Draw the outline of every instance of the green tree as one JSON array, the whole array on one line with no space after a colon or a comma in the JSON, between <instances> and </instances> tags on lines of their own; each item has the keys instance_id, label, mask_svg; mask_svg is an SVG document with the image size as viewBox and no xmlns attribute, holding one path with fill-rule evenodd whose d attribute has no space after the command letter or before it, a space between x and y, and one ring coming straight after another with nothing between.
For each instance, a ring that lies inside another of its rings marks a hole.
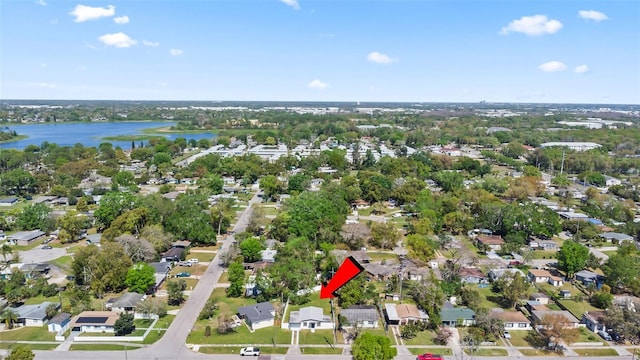
<instances>
[{"instance_id":1,"label":"green tree","mask_svg":"<svg viewBox=\"0 0 640 360\"><path fill-rule=\"evenodd\" d=\"M249 263L254 262L261 260L261 252L264 248L260 240L254 237L250 237L240 243L240 250L245 262Z\"/></svg>"},{"instance_id":2,"label":"green tree","mask_svg":"<svg viewBox=\"0 0 640 360\"><path fill-rule=\"evenodd\" d=\"M428 237L423 235L417 234L411 234L406 236L406 244L409 249L409 257L413 258L425 263L434 258L435 252L430 243Z\"/></svg>"},{"instance_id":3,"label":"green tree","mask_svg":"<svg viewBox=\"0 0 640 360\"><path fill-rule=\"evenodd\" d=\"M245 276L243 264L239 262L233 262L228 269L228 277L230 284L226 291L228 297L239 297L244 295L244 280Z\"/></svg>"},{"instance_id":4,"label":"green tree","mask_svg":"<svg viewBox=\"0 0 640 360\"><path fill-rule=\"evenodd\" d=\"M388 337L384 336L373 335L370 333L363 333L353 342L352 349L352 355L354 360L392 360L397 354L397 350L391 346L391 343Z\"/></svg>"},{"instance_id":5,"label":"green tree","mask_svg":"<svg viewBox=\"0 0 640 360\"><path fill-rule=\"evenodd\" d=\"M75 278L76 283L81 285L84 284L90 284L92 275L91 265L92 258L101 250L97 246L93 244L85 247L79 247L75 252L71 266L72 272Z\"/></svg>"},{"instance_id":6,"label":"green tree","mask_svg":"<svg viewBox=\"0 0 640 360\"><path fill-rule=\"evenodd\" d=\"M6 360L33 360L35 357L35 355L31 349L26 345L16 345L18 346L14 347L9 356L7 356Z\"/></svg>"},{"instance_id":7,"label":"green tree","mask_svg":"<svg viewBox=\"0 0 640 360\"><path fill-rule=\"evenodd\" d=\"M618 293L630 288L633 284L638 282L638 278L640 278L640 255L634 245L627 245L621 246L616 254L611 255L602 268L606 278L606 282L614 292Z\"/></svg>"},{"instance_id":8,"label":"green tree","mask_svg":"<svg viewBox=\"0 0 640 360\"><path fill-rule=\"evenodd\" d=\"M201 179L200 181L202 186L203 186L208 189L214 194L221 194L223 191L224 182L222 178L218 175L214 174L209 174Z\"/></svg>"},{"instance_id":9,"label":"green tree","mask_svg":"<svg viewBox=\"0 0 640 360\"><path fill-rule=\"evenodd\" d=\"M459 172L453 171L441 171L433 174L433 180L437 182L440 187L446 192L455 192L461 190L463 186L464 177Z\"/></svg>"},{"instance_id":10,"label":"green tree","mask_svg":"<svg viewBox=\"0 0 640 360\"><path fill-rule=\"evenodd\" d=\"M321 190L320 192L304 192L286 202L285 211L280 213L276 219L276 231L278 231L277 227L278 221L287 218L287 222L280 223L280 226L286 227L286 233L296 236L303 236L311 240L316 241L320 240L321 229L338 234L346 219L346 214L348 206L344 200L334 199Z\"/></svg>"},{"instance_id":11,"label":"green tree","mask_svg":"<svg viewBox=\"0 0 640 360\"><path fill-rule=\"evenodd\" d=\"M275 175L267 175L260 179L259 183L260 187L264 192L265 198L268 200L272 200L274 199L285 190L285 186L283 182L278 179Z\"/></svg>"},{"instance_id":12,"label":"green tree","mask_svg":"<svg viewBox=\"0 0 640 360\"><path fill-rule=\"evenodd\" d=\"M184 296L183 292L186 288L186 283L183 279L179 279L181 280L167 282L168 295L168 299L167 301L169 305L180 305L184 300Z\"/></svg>"},{"instance_id":13,"label":"green tree","mask_svg":"<svg viewBox=\"0 0 640 360\"><path fill-rule=\"evenodd\" d=\"M111 192L104 195L101 199L99 208L95 211L94 216L99 225L98 225L100 229L108 228L115 219L122 214L127 211L138 207L139 201L135 196L129 193L121 192Z\"/></svg>"},{"instance_id":14,"label":"green tree","mask_svg":"<svg viewBox=\"0 0 640 360\"><path fill-rule=\"evenodd\" d=\"M372 284L367 285L365 274L360 274L346 284L338 290L338 302L341 308L346 308L352 305L361 305L370 303L374 301L376 293L375 288L371 288Z\"/></svg>"},{"instance_id":15,"label":"green tree","mask_svg":"<svg viewBox=\"0 0 640 360\"><path fill-rule=\"evenodd\" d=\"M51 222L47 220L49 220L49 215L51 210L46 204L42 203L36 203L24 208L17 218L15 223L18 228L24 230L31 230L40 229L44 231L51 230L49 229Z\"/></svg>"},{"instance_id":16,"label":"green tree","mask_svg":"<svg viewBox=\"0 0 640 360\"><path fill-rule=\"evenodd\" d=\"M119 317L116 321L114 325L115 336L123 336L127 335L131 333L135 330L134 319L134 315L127 313L121 313Z\"/></svg>"},{"instance_id":17,"label":"green tree","mask_svg":"<svg viewBox=\"0 0 640 360\"><path fill-rule=\"evenodd\" d=\"M211 298L209 299L208 299L203 308L199 316L199 320L212 319L215 314L215 312L218 308L217 302L216 299Z\"/></svg>"},{"instance_id":18,"label":"green tree","mask_svg":"<svg viewBox=\"0 0 640 360\"><path fill-rule=\"evenodd\" d=\"M154 268L150 265L146 263L138 263L128 270L125 282L129 289L131 291L143 294L155 285L155 272Z\"/></svg>"},{"instance_id":19,"label":"green tree","mask_svg":"<svg viewBox=\"0 0 640 360\"><path fill-rule=\"evenodd\" d=\"M10 308L6 308L2 313L1 317L3 322L5 323L6 328L11 329L12 329L14 324L18 319L18 315L15 311Z\"/></svg>"},{"instance_id":20,"label":"green tree","mask_svg":"<svg viewBox=\"0 0 640 360\"><path fill-rule=\"evenodd\" d=\"M519 299L526 295L529 286L524 277L515 272L510 272L505 274L500 278L493 282L494 291L502 293L504 305L508 307L514 307Z\"/></svg>"},{"instance_id":21,"label":"green tree","mask_svg":"<svg viewBox=\"0 0 640 360\"><path fill-rule=\"evenodd\" d=\"M568 278L573 278L574 274L579 271L584 269L589 256L589 249L586 247L572 240L566 240L563 244L557 254L558 263L559 269L565 271Z\"/></svg>"},{"instance_id":22,"label":"green tree","mask_svg":"<svg viewBox=\"0 0 640 360\"><path fill-rule=\"evenodd\" d=\"M60 227L60 231L58 237L62 243L73 242L77 241L84 230L89 227L90 223L88 218L84 215L72 210L67 212L63 217L58 220L58 226Z\"/></svg>"},{"instance_id":23,"label":"green tree","mask_svg":"<svg viewBox=\"0 0 640 360\"><path fill-rule=\"evenodd\" d=\"M122 187L127 187L131 185L135 184L135 178L133 174L129 172L125 171L120 171L114 175L112 179L114 183Z\"/></svg>"},{"instance_id":24,"label":"green tree","mask_svg":"<svg viewBox=\"0 0 640 360\"><path fill-rule=\"evenodd\" d=\"M36 180L30 173L21 168L8 171L0 174L0 191L5 194L10 195L19 195L32 194L35 192Z\"/></svg>"},{"instance_id":25,"label":"green tree","mask_svg":"<svg viewBox=\"0 0 640 360\"><path fill-rule=\"evenodd\" d=\"M394 248L401 237L395 226L393 222L382 223L378 222L371 223L371 235L370 244L376 247L384 249L390 249Z\"/></svg>"}]
</instances>

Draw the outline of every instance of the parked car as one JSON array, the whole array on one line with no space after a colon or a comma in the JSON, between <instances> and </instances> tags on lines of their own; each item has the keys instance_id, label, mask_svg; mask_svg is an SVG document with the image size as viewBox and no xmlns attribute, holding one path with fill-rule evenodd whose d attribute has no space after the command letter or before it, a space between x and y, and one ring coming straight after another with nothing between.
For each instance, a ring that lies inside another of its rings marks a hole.
<instances>
[{"instance_id":1,"label":"parked car","mask_svg":"<svg viewBox=\"0 0 640 360\"><path fill-rule=\"evenodd\" d=\"M44 250L48 250L52 249L52 246L46 245L44 247L43 245L41 249Z\"/></svg>"},{"instance_id":2,"label":"parked car","mask_svg":"<svg viewBox=\"0 0 640 360\"><path fill-rule=\"evenodd\" d=\"M442 357L441 355L437 355L426 353L428 354L421 354L417 356L416 360L435 360L442 359Z\"/></svg>"},{"instance_id":3,"label":"parked car","mask_svg":"<svg viewBox=\"0 0 640 360\"><path fill-rule=\"evenodd\" d=\"M508 332L510 331L505 330L503 333L503 337L506 339L510 339L511 337L510 333Z\"/></svg>"},{"instance_id":4,"label":"parked car","mask_svg":"<svg viewBox=\"0 0 640 360\"><path fill-rule=\"evenodd\" d=\"M243 356L259 356L260 354L260 349L256 347L245 347L240 350L240 355Z\"/></svg>"},{"instance_id":5,"label":"parked car","mask_svg":"<svg viewBox=\"0 0 640 360\"><path fill-rule=\"evenodd\" d=\"M191 262L185 261L179 261L177 264L177 266L191 267L193 264Z\"/></svg>"},{"instance_id":6,"label":"parked car","mask_svg":"<svg viewBox=\"0 0 640 360\"><path fill-rule=\"evenodd\" d=\"M198 264L199 262L199 260L194 258L190 259L189 259L186 261L192 264Z\"/></svg>"},{"instance_id":7,"label":"parked car","mask_svg":"<svg viewBox=\"0 0 640 360\"><path fill-rule=\"evenodd\" d=\"M180 272L176 274L176 277L180 278L181 277L189 277L192 275L188 272Z\"/></svg>"},{"instance_id":8,"label":"parked car","mask_svg":"<svg viewBox=\"0 0 640 360\"><path fill-rule=\"evenodd\" d=\"M598 330L598 335L601 336L604 340L608 341L612 341L612 337L606 331L600 330L599 332Z\"/></svg>"}]
</instances>

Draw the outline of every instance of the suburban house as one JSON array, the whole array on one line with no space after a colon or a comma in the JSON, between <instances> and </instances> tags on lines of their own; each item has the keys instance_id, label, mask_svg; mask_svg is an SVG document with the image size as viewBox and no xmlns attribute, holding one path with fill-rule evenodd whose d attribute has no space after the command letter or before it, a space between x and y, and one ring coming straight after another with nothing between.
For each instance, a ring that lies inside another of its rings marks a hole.
<instances>
[{"instance_id":1,"label":"suburban house","mask_svg":"<svg viewBox=\"0 0 640 360\"><path fill-rule=\"evenodd\" d=\"M155 271L155 280L154 291L157 291L165 281L171 269L171 264L167 262L154 262L148 264L153 267Z\"/></svg>"},{"instance_id":2,"label":"suburban house","mask_svg":"<svg viewBox=\"0 0 640 360\"><path fill-rule=\"evenodd\" d=\"M351 205L352 205L352 208L356 209L360 209L360 210L369 208L370 206L369 202L366 201L361 199L359 199L354 201L353 201Z\"/></svg>"},{"instance_id":3,"label":"suburban house","mask_svg":"<svg viewBox=\"0 0 640 360\"><path fill-rule=\"evenodd\" d=\"M478 268L466 267L462 267L459 271L459 275L462 283L470 283L475 284L482 283L486 283L488 280L487 276Z\"/></svg>"},{"instance_id":4,"label":"suburban house","mask_svg":"<svg viewBox=\"0 0 640 360\"><path fill-rule=\"evenodd\" d=\"M277 250L268 248L266 249L261 251L261 257L262 261L270 263L274 263L275 261L275 257L277 254Z\"/></svg>"},{"instance_id":5,"label":"suburban house","mask_svg":"<svg viewBox=\"0 0 640 360\"><path fill-rule=\"evenodd\" d=\"M60 306L60 303L56 302L43 302L39 304L29 305L22 305L16 308L10 308L17 316L17 323L22 325L22 326L39 327L43 326L46 323L47 319L46 311L49 306L53 305L57 310Z\"/></svg>"},{"instance_id":6,"label":"suburban house","mask_svg":"<svg viewBox=\"0 0 640 360\"><path fill-rule=\"evenodd\" d=\"M270 302L263 302L252 305L246 306L238 308L238 313L239 317L245 319L250 329L255 330L263 328L274 325L275 313L275 309Z\"/></svg>"},{"instance_id":7,"label":"suburban house","mask_svg":"<svg viewBox=\"0 0 640 360\"><path fill-rule=\"evenodd\" d=\"M409 263L405 269L404 273L404 277L409 280L416 281L421 281L424 279L428 278L429 272L429 270L423 267L420 267L412 263Z\"/></svg>"},{"instance_id":8,"label":"suburban house","mask_svg":"<svg viewBox=\"0 0 640 360\"><path fill-rule=\"evenodd\" d=\"M424 322L428 321L429 317L425 312L419 309L416 305L412 304L396 304L386 303L385 306L385 315L387 319L389 325L404 325L410 323L419 321Z\"/></svg>"},{"instance_id":9,"label":"suburban house","mask_svg":"<svg viewBox=\"0 0 640 360\"><path fill-rule=\"evenodd\" d=\"M16 263L9 266L10 267L5 267L0 273L0 278L4 280L10 279L12 274L14 270L18 270L24 274L27 279L31 279L36 278L40 276L46 275L50 270L50 265L46 263L32 263L26 264L20 263Z\"/></svg>"},{"instance_id":10,"label":"suburban house","mask_svg":"<svg viewBox=\"0 0 640 360\"><path fill-rule=\"evenodd\" d=\"M5 198L0 198L0 206L11 206L17 203L18 202L18 198L14 197L9 197Z\"/></svg>"},{"instance_id":11,"label":"suburban house","mask_svg":"<svg viewBox=\"0 0 640 360\"><path fill-rule=\"evenodd\" d=\"M508 274L517 273L524 278L527 276L522 271L522 270L515 268L497 268L489 271L489 279L492 281L502 278L505 274L510 273Z\"/></svg>"},{"instance_id":12,"label":"suburban house","mask_svg":"<svg viewBox=\"0 0 640 360\"><path fill-rule=\"evenodd\" d=\"M502 320L504 324L504 330L533 330L530 322L522 312L516 311L503 311L499 309L495 309L492 311L492 315Z\"/></svg>"},{"instance_id":13,"label":"suburban house","mask_svg":"<svg viewBox=\"0 0 640 360\"><path fill-rule=\"evenodd\" d=\"M177 247L173 247L162 254L161 258L161 262L170 262L179 261L181 260L184 249L184 248Z\"/></svg>"},{"instance_id":14,"label":"suburban house","mask_svg":"<svg viewBox=\"0 0 640 360\"><path fill-rule=\"evenodd\" d=\"M530 295L530 300L536 301L543 305L548 305L549 303L550 297L547 295L543 293L534 293Z\"/></svg>"},{"instance_id":15,"label":"suburban house","mask_svg":"<svg viewBox=\"0 0 640 360\"><path fill-rule=\"evenodd\" d=\"M482 244L482 245L487 247L491 250L496 251L500 251L502 246L503 244L504 246L504 241L501 236L497 235L487 235L481 234L477 236L476 240L478 245Z\"/></svg>"},{"instance_id":16,"label":"suburban house","mask_svg":"<svg viewBox=\"0 0 640 360\"><path fill-rule=\"evenodd\" d=\"M582 270L575 273L575 280L579 282L588 287L592 284L597 288L595 289L600 289L604 283L605 278L603 276L591 271L587 270Z\"/></svg>"},{"instance_id":17,"label":"suburban house","mask_svg":"<svg viewBox=\"0 0 640 360\"><path fill-rule=\"evenodd\" d=\"M598 235L606 241L620 244L623 242L628 241L633 242L634 238L631 236L626 234L614 232L603 232L605 233L601 233Z\"/></svg>"},{"instance_id":18,"label":"suburban house","mask_svg":"<svg viewBox=\"0 0 640 360\"><path fill-rule=\"evenodd\" d=\"M548 310L548 307L540 302L535 300L527 300L525 306L525 307L529 312L536 311L544 311Z\"/></svg>"},{"instance_id":19,"label":"suburban house","mask_svg":"<svg viewBox=\"0 0 640 360\"><path fill-rule=\"evenodd\" d=\"M379 324L379 317L377 309L373 306L359 305L353 305L348 308L342 309L340 315L345 321L341 325L342 328L350 328L354 327L361 328L378 328Z\"/></svg>"},{"instance_id":20,"label":"suburban house","mask_svg":"<svg viewBox=\"0 0 640 360\"><path fill-rule=\"evenodd\" d=\"M529 242L529 247L533 250L557 250L559 245L555 242L551 240L539 240L534 240Z\"/></svg>"},{"instance_id":21,"label":"suburban house","mask_svg":"<svg viewBox=\"0 0 640 360\"><path fill-rule=\"evenodd\" d=\"M329 315L323 315L323 308L312 306L306 306L297 311L291 311L289 319L289 328L298 330L301 329L308 329L312 330L317 329L334 329L334 324Z\"/></svg>"},{"instance_id":22,"label":"suburban house","mask_svg":"<svg viewBox=\"0 0 640 360\"><path fill-rule=\"evenodd\" d=\"M13 243L20 246L29 246L32 242L45 235L44 231L37 229L30 231L20 231L8 236L8 240Z\"/></svg>"},{"instance_id":23,"label":"suburban house","mask_svg":"<svg viewBox=\"0 0 640 360\"><path fill-rule=\"evenodd\" d=\"M585 312L582 317L581 322L586 325L588 329L594 332L602 331L606 331L606 327L603 322L604 322L605 315L604 311L593 311L589 312Z\"/></svg>"},{"instance_id":24,"label":"suburban house","mask_svg":"<svg viewBox=\"0 0 640 360\"><path fill-rule=\"evenodd\" d=\"M92 244L97 246L101 246L101 242L102 234L98 233L94 234L87 235L86 240L87 244L90 245Z\"/></svg>"},{"instance_id":25,"label":"suburban house","mask_svg":"<svg viewBox=\"0 0 640 360\"><path fill-rule=\"evenodd\" d=\"M106 304L107 309L117 313L126 313L135 312L136 307L143 301L146 299L146 295L131 292L127 292L116 299L109 299Z\"/></svg>"},{"instance_id":26,"label":"suburban house","mask_svg":"<svg viewBox=\"0 0 640 360\"><path fill-rule=\"evenodd\" d=\"M392 275L397 273L396 269L389 266L376 263L377 264L365 264L364 266L367 277L372 280L377 281L388 281Z\"/></svg>"},{"instance_id":27,"label":"suburban house","mask_svg":"<svg viewBox=\"0 0 640 360\"><path fill-rule=\"evenodd\" d=\"M76 318L72 321L71 326L72 331L89 332L98 333L105 332L110 333L114 332L114 326L117 319L119 318L119 314L111 311L85 311L76 316Z\"/></svg>"},{"instance_id":28,"label":"suburban house","mask_svg":"<svg viewBox=\"0 0 640 360\"><path fill-rule=\"evenodd\" d=\"M541 283L546 282L554 286L563 286L564 281L561 277L553 275L549 271L541 269L530 269L527 276L530 282L537 283Z\"/></svg>"},{"instance_id":29,"label":"suburban house","mask_svg":"<svg viewBox=\"0 0 640 360\"><path fill-rule=\"evenodd\" d=\"M339 263L340 263L345 259L350 256L354 258L359 264L366 264L370 263L370 258L366 251L362 250L353 251L341 250L337 249L330 252L335 256Z\"/></svg>"},{"instance_id":30,"label":"suburban house","mask_svg":"<svg viewBox=\"0 0 640 360\"><path fill-rule=\"evenodd\" d=\"M188 248L191 244L191 241L185 240L177 240L179 241L175 241L171 244L172 248L179 248L184 249Z\"/></svg>"},{"instance_id":31,"label":"suburban house","mask_svg":"<svg viewBox=\"0 0 640 360\"><path fill-rule=\"evenodd\" d=\"M609 176L605 175L605 186L608 187L622 184L622 182L621 180L614 177Z\"/></svg>"},{"instance_id":32,"label":"suburban house","mask_svg":"<svg viewBox=\"0 0 640 360\"><path fill-rule=\"evenodd\" d=\"M48 331L56 333L64 331L67 329L71 321L71 315L68 313L60 313L51 318L48 322Z\"/></svg>"},{"instance_id":33,"label":"suburban house","mask_svg":"<svg viewBox=\"0 0 640 360\"><path fill-rule=\"evenodd\" d=\"M455 327L458 326L470 326L475 324L475 312L471 309L463 307L454 307L450 302L445 302L445 303L441 310L441 321L443 326Z\"/></svg>"},{"instance_id":34,"label":"suburban house","mask_svg":"<svg viewBox=\"0 0 640 360\"><path fill-rule=\"evenodd\" d=\"M549 315L553 316L558 315L563 316L565 320L565 327L576 328L578 327L580 323L579 320L568 311L564 310L545 310L539 311L535 310L531 312L533 321L536 323L536 326L540 326L540 324L545 316L549 316Z\"/></svg>"}]
</instances>

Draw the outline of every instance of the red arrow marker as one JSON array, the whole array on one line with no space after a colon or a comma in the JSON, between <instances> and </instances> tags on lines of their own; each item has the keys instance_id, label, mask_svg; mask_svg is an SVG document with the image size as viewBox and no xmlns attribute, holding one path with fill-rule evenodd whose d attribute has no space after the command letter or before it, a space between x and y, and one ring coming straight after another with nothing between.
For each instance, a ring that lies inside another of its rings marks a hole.
<instances>
[{"instance_id":1,"label":"red arrow marker","mask_svg":"<svg viewBox=\"0 0 640 360\"><path fill-rule=\"evenodd\" d=\"M322 284L320 292L320 298L330 298L335 297L335 292L363 271L365 269L351 256L346 258L339 268L334 276L327 285Z\"/></svg>"}]
</instances>

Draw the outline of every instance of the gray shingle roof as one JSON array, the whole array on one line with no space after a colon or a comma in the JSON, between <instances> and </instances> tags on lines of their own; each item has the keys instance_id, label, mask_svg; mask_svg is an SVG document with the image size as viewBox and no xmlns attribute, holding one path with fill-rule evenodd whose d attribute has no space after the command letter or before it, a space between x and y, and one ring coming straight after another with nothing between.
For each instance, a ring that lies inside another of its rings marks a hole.
<instances>
[{"instance_id":1,"label":"gray shingle roof","mask_svg":"<svg viewBox=\"0 0 640 360\"><path fill-rule=\"evenodd\" d=\"M273 306L270 302L263 302L256 304L242 307L238 308L238 314L243 317L244 317L252 323L273 319L275 310Z\"/></svg>"},{"instance_id":2,"label":"gray shingle roof","mask_svg":"<svg viewBox=\"0 0 640 360\"><path fill-rule=\"evenodd\" d=\"M145 295L142 294L127 292L114 301L112 305L113 308L121 308L136 307L143 299Z\"/></svg>"},{"instance_id":3,"label":"gray shingle roof","mask_svg":"<svg viewBox=\"0 0 640 360\"><path fill-rule=\"evenodd\" d=\"M349 324L353 324L364 321L369 321L373 322L378 320L379 317L378 312L374 307L349 307L351 308L341 309L340 315L346 318Z\"/></svg>"},{"instance_id":4,"label":"gray shingle roof","mask_svg":"<svg viewBox=\"0 0 640 360\"><path fill-rule=\"evenodd\" d=\"M19 307L15 308L11 308L18 316L19 319L29 319L42 320L46 318L46 310L49 305L53 304L59 307L60 303L48 302L44 302L40 304L28 305L23 305Z\"/></svg>"}]
</instances>

